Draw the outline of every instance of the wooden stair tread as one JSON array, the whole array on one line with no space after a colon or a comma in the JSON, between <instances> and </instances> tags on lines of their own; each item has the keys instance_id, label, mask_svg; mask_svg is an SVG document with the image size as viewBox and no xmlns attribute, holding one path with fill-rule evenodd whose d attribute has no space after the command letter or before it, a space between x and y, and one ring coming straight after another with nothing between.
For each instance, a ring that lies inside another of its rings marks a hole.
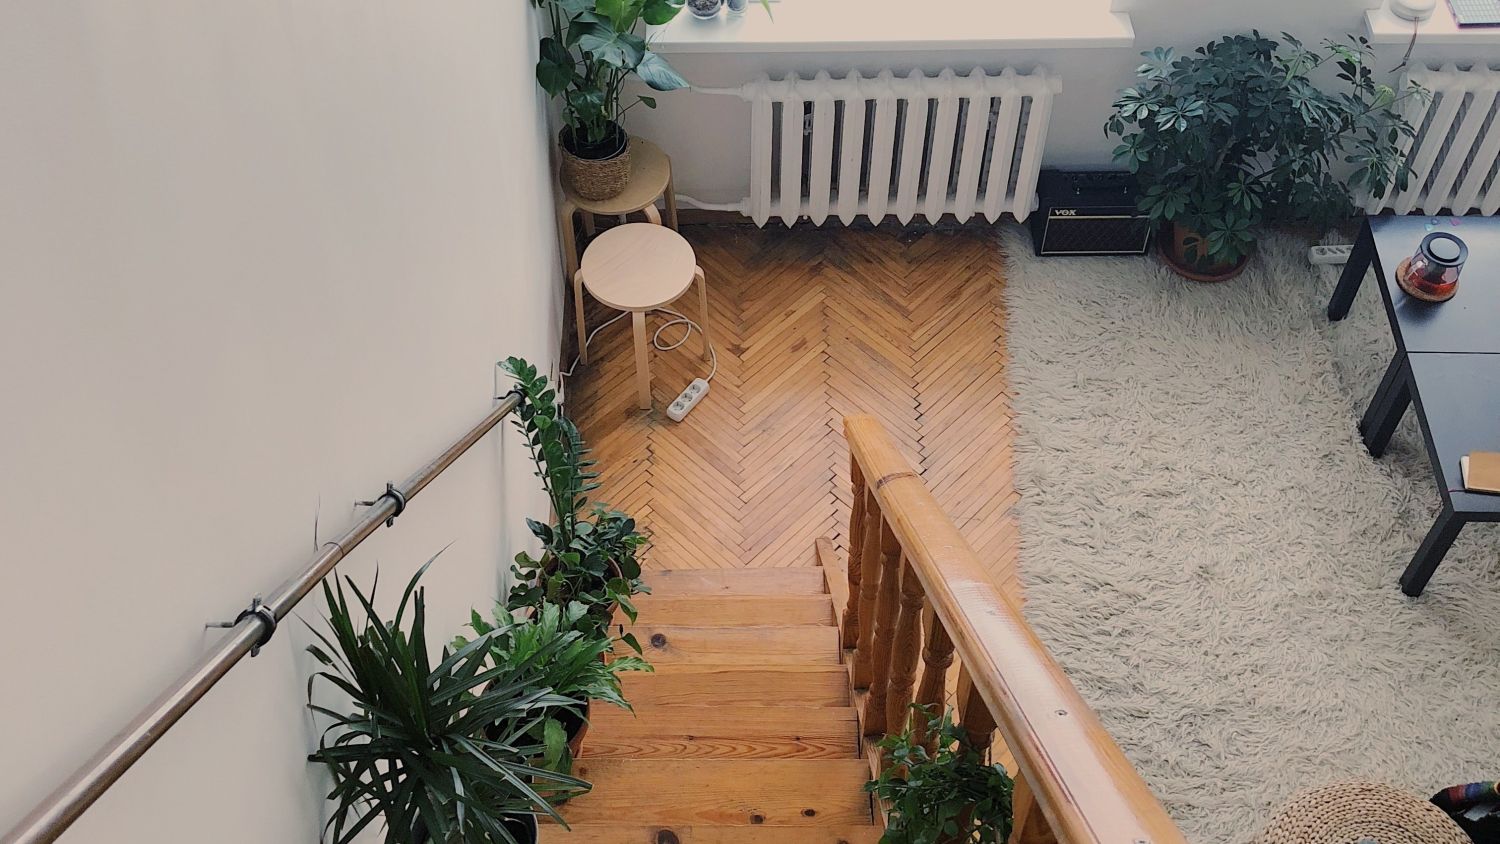
<instances>
[{"instance_id":1,"label":"wooden stair tread","mask_svg":"<svg viewBox=\"0 0 1500 844\"><path fill-rule=\"evenodd\" d=\"M581 755L591 758L726 758L753 759L856 758L859 748L857 716L853 707L803 707L727 705L639 705L634 713L614 707L595 705Z\"/></svg>"},{"instance_id":2,"label":"wooden stair tread","mask_svg":"<svg viewBox=\"0 0 1500 844\"><path fill-rule=\"evenodd\" d=\"M826 594L822 570L818 566L792 568L689 569L673 570L649 570L642 576L655 596L715 595L805 595Z\"/></svg>"},{"instance_id":3,"label":"wooden stair tread","mask_svg":"<svg viewBox=\"0 0 1500 844\"><path fill-rule=\"evenodd\" d=\"M873 821L871 802L863 787L868 778L867 764L859 759L803 759L793 760L593 759L585 756L575 763L574 774L594 784L591 793L569 800L559 812L570 823L612 823L626 817L638 824L812 826L869 824Z\"/></svg>"},{"instance_id":4,"label":"wooden stair tread","mask_svg":"<svg viewBox=\"0 0 1500 844\"><path fill-rule=\"evenodd\" d=\"M730 595L716 596L686 595L643 595L634 599L638 612L637 623L648 624L730 627L746 626L831 625L835 622L831 595L793 595ZM621 610L614 618L620 623L630 623Z\"/></svg>"},{"instance_id":5,"label":"wooden stair tread","mask_svg":"<svg viewBox=\"0 0 1500 844\"><path fill-rule=\"evenodd\" d=\"M705 665L686 663L668 663L656 666L653 673L629 672L622 675L623 690L627 699L638 708L649 705L717 705L731 702L739 705L843 707L850 703L849 679L846 669L839 665L780 665L761 667L738 665Z\"/></svg>"},{"instance_id":6,"label":"wooden stair tread","mask_svg":"<svg viewBox=\"0 0 1500 844\"><path fill-rule=\"evenodd\" d=\"M577 824L569 831L552 824L542 824L539 844L662 844L878 844L883 830L875 825L790 827L686 825L664 826L647 825Z\"/></svg>"},{"instance_id":7,"label":"wooden stair tread","mask_svg":"<svg viewBox=\"0 0 1500 844\"><path fill-rule=\"evenodd\" d=\"M830 626L737 627L688 627L637 623L629 628L642 647L646 659L655 665L683 662L733 665L745 662L761 665L788 663L802 665L820 664L837 665L841 659L837 629ZM632 653L626 645L616 645L616 653Z\"/></svg>"}]
</instances>

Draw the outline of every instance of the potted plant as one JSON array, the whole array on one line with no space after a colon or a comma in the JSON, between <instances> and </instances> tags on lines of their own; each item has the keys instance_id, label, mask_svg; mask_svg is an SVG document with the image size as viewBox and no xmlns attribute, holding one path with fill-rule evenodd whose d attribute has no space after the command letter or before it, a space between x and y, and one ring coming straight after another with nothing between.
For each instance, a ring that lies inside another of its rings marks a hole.
<instances>
[{"instance_id":1,"label":"potted plant","mask_svg":"<svg viewBox=\"0 0 1500 844\"><path fill-rule=\"evenodd\" d=\"M578 755L587 728L591 701L598 700L629 710L630 706L622 694L619 673L626 671L651 671L651 666L641 657L618 656L608 659L616 641L624 641L639 653L639 646L631 636L616 638L599 635L597 626L588 619L589 607L579 602L560 604L543 603L529 619L517 619L503 607L496 607L492 621L484 619L477 611L472 614L470 627L476 635L488 638L491 662L496 666L530 667L542 684L569 703L549 711L547 720L541 727L545 767L565 773L570 772L572 759ZM465 648L470 641L459 636L452 645L456 651Z\"/></svg>"},{"instance_id":2,"label":"potted plant","mask_svg":"<svg viewBox=\"0 0 1500 844\"><path fill-rule=\"evenodd\" d=\"M913 705L914 718L923 718L928 728L920 737L912 730L887 736L879 744L889 762L878 777L865 786L888 806L886 829L881 839L881 844L947 844L951 842L1004 844L1011 835L1013 781L1002 765L986 763L987 748L974 748L947 712L935 717L929 711Z\"/></svg>"},{"instance_id":3,"label":"potted plant","mask_svg":"<svg viewBox=\"0 0 1500 844\"><path fill-rule=\"evenodd\" d=\"M384 621L374 607L375 588L367 595L346 578L363 617L357 621L341 583L323 584L329 634L310 627L320 642L307 650L323 667L309 681L309 709L332 720L308 760L325 764L332 775L335 809L321 836L337 844L353 841L370 825L382 822L386 844L532 844L536 839L536 813L543 813L563 823L542 792L554 800L589 790L585 781L529 763L545 750L534 739L550 712L571 702L538 683L538 674L530 664L490 665L491 635L481 635L458 650L443 649L435 666L429 658L424 591L417 584L431 560L408 582L392 621ZM319 681L349 697L349 707L341 711L312 702Z\"/></svg>"},{"instance_id":4,"label":"potted plant","mask_svg":"<svg viewBox=\"0 0 1500 844\"><path fill-rule=\"evenodd\" d=\"M1227 279L1242 270L1254 245L1253 227L1268 222L1325 225L1354 213L1349 187L1334 171L1338 165L1349 167L1348 183L1379 197L1393 184L1404 189L1411 171L1402 156L1400 139L1415 134L1398 110L1405 97L1426 95L1414 84L1401 93L1375 80L1368 41L1350 36L1348 44L1325 41L1322 50L1310 49L1283 32L1283 44L1258 34L1228 36L1181 57L1165 47L1144 53L1137 86L1121 90L1104 130L1122 140L1113 155L1146 185L1138 205L1160 227L1164 261L1185 277L1206 281ZM1331 61L1342 91L1323 92L1310 78Z\"/></svg>"},{"instance_id":5,"label":"potted plant","mask_svg":"<svg viewBox=\"0 0 1500 844\"><path fill-rule=\"evenodd\" d=\"M651 96L635 96L624 103L623 83L633 74L657 92L686 88L688 83L658 54L651 52L645 38L636 32L642 22L655 26L671 21L682 8L683 0L532 0L547 16L551 30L541 41L536 76L541 87L560 102L564 126L559 137L562 177L570 189L587 200L608 199L624 191L630 172L628 137L621 124L623 114L638 104L654 109L656 102Z\"/></svg>"},{"instance_id":6,"label":"potted plant","mask_svg":"<svg viewBox=\"0 0 1500 844\"><path fill-rule=\"evenodd\" d=\"M501 365L515 380L522 395L514 425L522 432L551 505L554 521L549 524L528 518L527 525L543 546L541 556L518 553L513 570L516 579L507 608L533 611L544 602L556 604L579 602L588 607L588 620L600 628L608 625L618 606L633 621L636 613L630 596L646 591L636 553L646 540L630 516L589 501L588 494L598 487L586 446L575 425L564 414L546 377L524 360L512 357Z\"/></svg>"}]
</instances>

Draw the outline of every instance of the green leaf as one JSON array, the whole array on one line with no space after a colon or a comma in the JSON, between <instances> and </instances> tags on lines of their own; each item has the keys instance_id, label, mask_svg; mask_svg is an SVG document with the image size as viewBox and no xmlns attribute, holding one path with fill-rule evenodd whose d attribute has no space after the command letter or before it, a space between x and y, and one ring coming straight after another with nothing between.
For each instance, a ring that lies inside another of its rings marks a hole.
<instances>
[{"instance_id":1,"label":"green leaf","mask_svg":"<svg viewBox=\"0 0 1500 844\"><path fill-rule=\"evenodd\" d=\"M646 50L644 41L637 36L627 33L621 33L609 26L598 24L586 24L581 29L576 43L579 48L592 56L595 60L619 69L634 70L641 62Z\"/></svg>"},{"instance_id":2,"label":"green leaf","mask_svg":"<svg viewBox=\"0 0 1500 844\"><path fill-rule=\"evenodd\" d=\"M657 53L647 52L635 68L637 75L651 88L658 91L670 91L689 87L689 83L663 58ZM650 107L655 107L654 100Z\"/></svg>"},{"instance_id":3,"label":"green leaf","mask_svg":"<svg viewBox=\"0 0 1500 844\"><path fill-rule=\"evenodd\" d=\"M684 6L684 0L645 0L642 16L647 24L659 26L667 23L674 19Z\"/></svg>"}]
</instances>

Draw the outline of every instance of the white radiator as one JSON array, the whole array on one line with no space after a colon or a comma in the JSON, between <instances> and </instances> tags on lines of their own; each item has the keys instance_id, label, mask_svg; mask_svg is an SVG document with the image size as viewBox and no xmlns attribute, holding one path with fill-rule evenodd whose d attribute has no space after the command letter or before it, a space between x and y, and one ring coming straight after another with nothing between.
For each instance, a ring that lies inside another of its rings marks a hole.
<instances>
[{"instance_id":1,"label":"white radiator","mask_svg":"<svg viewBox=\"0 0 1500 844\"><path fill-rule=\"evenodd\" d=\"M1500 162L1500 126L1495 125L1500 94L1500 74L1482 65L1472 70L1460 70L1451 63L1439 70L1421 69L1411 71L1407 77L1434 93L1430 102L1414 97L1406 102L1405 117L1417 130L1416 138L1402 141L1407 145L1406 156L1413 170L1406 191L1388 190L1384 197L1370 198L1365 209L1372 214L1387 208L1404 215L1415 210L1432 215L1444 208L1457 215L1476 211L1489 216L1500 210L1500 186L1495 185L1497 166Z\"/></svg>"},{"instance_id":2,"label":"white radiator","mask_svg":"<svg viewBox=\"0 0 1500 844\"><path fill-rule=\"evenodd\" d=\"M706 89L713 93L734 93L751 103L751 186L742 208L759 226L776 216L789 226L804 216L819 226L832 214L847 225L862 214L877 223L891 214L904 224L920 212L930 223L949 213L962 222L981 212L991 223L1007 211L1023 221L1035 206L1034 192L1054 96L1061 91L1061 79L1040 70L1023 76L1008 68L994 75L977 68L962 76L948 69L932 77L915 70L900 78L887 69L868 79L855 71L838 80L821 71L814 78L761 79L736 89Z\"/></svg>"}]
</instances>

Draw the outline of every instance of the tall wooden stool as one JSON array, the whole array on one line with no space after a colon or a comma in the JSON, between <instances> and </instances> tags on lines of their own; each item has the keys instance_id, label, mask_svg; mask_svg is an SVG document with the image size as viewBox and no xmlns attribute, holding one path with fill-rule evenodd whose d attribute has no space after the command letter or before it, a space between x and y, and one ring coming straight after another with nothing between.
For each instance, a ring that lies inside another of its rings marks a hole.
<instances>
[{"instance_id":1,"label":"tall wooden stool","mask_svg":"<svg viewBox=\"0 0 1500 844\"><path fill-rule=\"evenodd\" d=\"M649 357L650 342L646 333L646 312L675 302L696 282L699 294L698 321L703 359L710 360L710 341L707 328L709 316L705 276L689 243L673 229L647 223L630 223L607 230L588 245L582 259L582 266L573 276L579 353L582 363L588 364L587 338L582 306L582 294L584 289L605 305L631 313L639 404L644 411L651 408Z\"/></svg>"},{"instance_id":2,"label":"tall wooden stool","mask_svg":"<svg viewBox=\"0 0 1500 844\"><path fill-rule=\"evenodd\" d=\"M651 142L638 138L631 138L631 171L626 189L616 197L604 200L588 200L573 194L564 184L559 213L559 225L567 277L571 278L578 269L578 260L574 214L580 214L586 234L592 237L595 232L594 215L623 217L634 212L642 212L648 221L660 225L664 222L655 205L658 199L664 200L667 224L674 230L678 228L677 213L670 160L662 150Z\"/></svg>"}]
</instances>

